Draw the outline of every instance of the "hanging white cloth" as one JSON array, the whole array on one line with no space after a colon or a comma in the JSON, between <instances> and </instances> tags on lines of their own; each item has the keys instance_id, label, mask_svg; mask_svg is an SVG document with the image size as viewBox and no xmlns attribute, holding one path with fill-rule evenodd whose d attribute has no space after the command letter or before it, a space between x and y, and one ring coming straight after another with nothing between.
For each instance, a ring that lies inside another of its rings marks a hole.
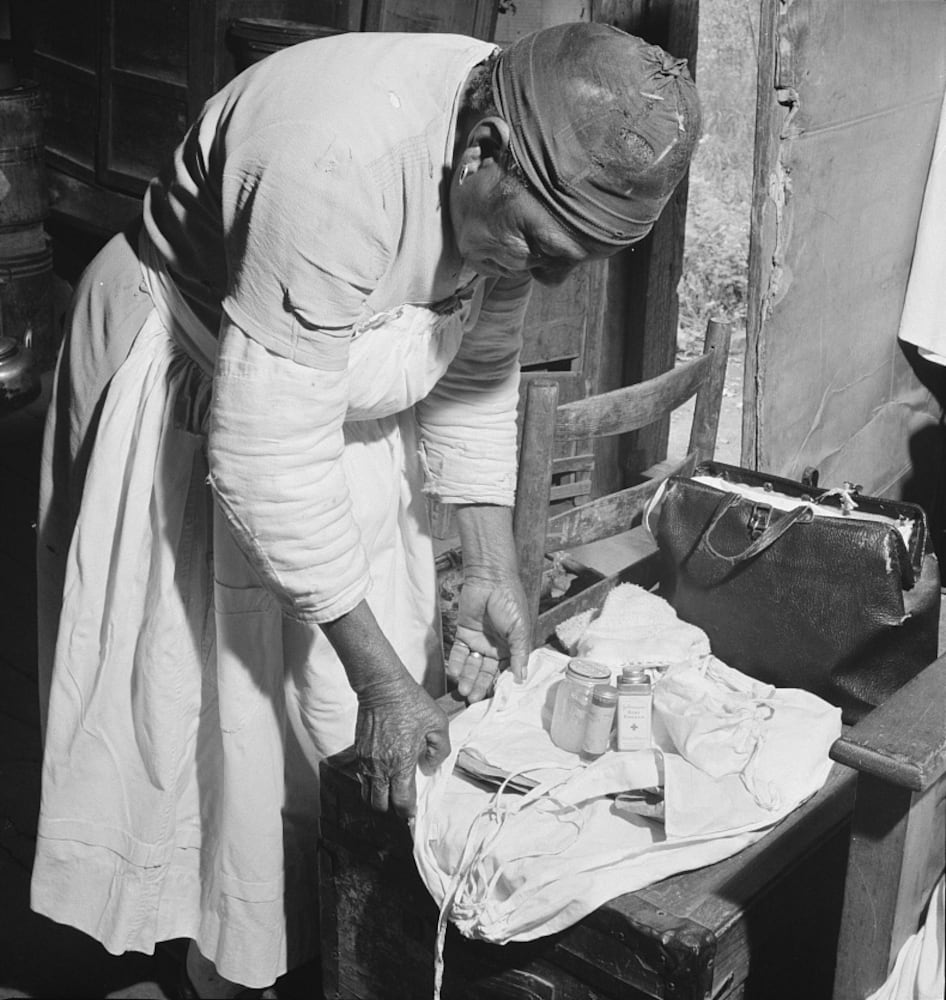
<instances>
[{"instance_id":1,"label":"hanging white cloth","mask_svg":"<svg viewBox=\"0 0 946 1000\"><path fill-rule=\"evenodd\" d=\"M866 1000L943 1000L946 980L946 893L946 876L941 876L932 894L923 924L917 932L909 937L899 951L894 967L885 983Z\"/></svg>"},{"instance_id":2,"label":"hanging white cloth","mask_svg":"<svg viewBox=\"0 0 946 1000\"><path fill-rule=\"evenodd\" d=\"M926 186L899 332L900 340L917 346L922 357L941 365L946 365L946 99L945 97Z\"/></svg>"}]
</instances>

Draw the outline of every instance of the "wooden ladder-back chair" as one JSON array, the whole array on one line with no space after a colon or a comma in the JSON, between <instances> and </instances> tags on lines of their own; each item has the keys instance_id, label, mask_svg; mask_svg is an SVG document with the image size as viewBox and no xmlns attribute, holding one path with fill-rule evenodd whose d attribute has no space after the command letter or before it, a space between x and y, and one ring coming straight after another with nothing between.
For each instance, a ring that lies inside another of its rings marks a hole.
<instances>
[{"instance_id":1,"label":"wooden ladder-back chair","mask_svg":"<svg viewBox=\"0 0 946 1000\"><path fill-rule=\"evenodd\" d=\"M514 529L521 574L535 625L532 641L541 645L564 619L590 607L599 606L605 592L622 576L618 572L602 578L573 596L567 593L560 603L540 613L542 581L548 553L561 552L630 530L664 479L673 474L689 474L699 461L710 459L714 452L731 335L731 325L710 319L707 328L702 356L678 364L667 372L637 384L567 403L558 403L558 384L549 378L533 378L525 382ZM695 396L695 403L687 455L669 459L641 473L642 482L575 506L558 508L562 499L578 492L573 485L557 486L559 478L589 474L588 443L594 439L633 432L664 418ZM657 561L643 557L637 568L638 575L652 571Z\"/></svg>"}]
</instances>

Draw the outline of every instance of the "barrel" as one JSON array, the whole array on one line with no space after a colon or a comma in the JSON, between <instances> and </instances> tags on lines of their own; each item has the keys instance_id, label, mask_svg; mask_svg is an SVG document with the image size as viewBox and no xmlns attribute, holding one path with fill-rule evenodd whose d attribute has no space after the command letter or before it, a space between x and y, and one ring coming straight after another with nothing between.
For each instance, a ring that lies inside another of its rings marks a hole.
<instances>
[{"instance_id":1,"label":"barrel","mask_svg":"<svg viewBox=\"0 0 946 1000\"><path fill-rule=\"evenodd\" d=\"M48 203L44 164L43 96L39 83L21 79L16 85L0 91L0 236L6 233L40 225L47 215Z\"/></svg>"},{"instance_id":2,"label":"barrel","mask_svg":"<svg viewBox=\"0 0 946 1000\"><path fill-rule=\"evenodd\" d=\"M41 370L52 367L58 347L58 338L54 317L53 292L53 254L47 240L40 249L22 250L4 253L0 242L0 326L6 337L15 339L31 349Z\"/></svg>"},{"instance_id":3,"label":"barrel","mask_svg":"<svg viewBox=\"0 0 946 1000\"><path fill-rule=\"evenodd\" d=\"M237 72L241 71L273 52L300 42L340 33L338 29L313 23L267 18L239 18L231 22L228 31L228 44L233 54Z\"/></svg>"}]
</instances>

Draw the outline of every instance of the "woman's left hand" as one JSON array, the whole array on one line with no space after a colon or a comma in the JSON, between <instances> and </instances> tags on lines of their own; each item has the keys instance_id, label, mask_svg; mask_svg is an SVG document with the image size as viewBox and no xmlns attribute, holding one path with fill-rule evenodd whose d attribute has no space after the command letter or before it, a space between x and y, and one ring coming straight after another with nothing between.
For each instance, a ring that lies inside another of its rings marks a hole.
<instances>
[{"instance_id":1,"label":"woman's left hand","mask_svg":"<svg viewBox=\"0 0 946 1000\"><path fill-rule=\"evenodd\" d=\"M518 576L503 575L494 579L480 575L465 577L459 599L456 635L447 664L447 676L457 682L458 693L472 703L489 696L500 670L508 666L518 681L525 680L529 655L531 651L531 629L525 594Z\"/></svg>"}]
</instances>

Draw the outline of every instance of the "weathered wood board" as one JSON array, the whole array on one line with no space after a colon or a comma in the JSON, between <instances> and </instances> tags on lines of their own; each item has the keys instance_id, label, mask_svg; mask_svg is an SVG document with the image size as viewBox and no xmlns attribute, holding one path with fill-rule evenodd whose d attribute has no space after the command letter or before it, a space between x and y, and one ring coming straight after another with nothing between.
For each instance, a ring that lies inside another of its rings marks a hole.
<instances>
[{"instance_id":1,"label":"weathered wood board","mask_svg":"<svg viewBox=\"0 0 946 1000\"><path fill-rule=\"evenodd\" d=\"M820 469L822 485L853 481L874 493L901 496L913 474L919 440L937 422L939 407L914 374L896 339L922 198L946 82L946 5L939 0L833 0L763 0L752 237L743 463L797 479L807 465Z\"/></svg>"}]
</instances>

